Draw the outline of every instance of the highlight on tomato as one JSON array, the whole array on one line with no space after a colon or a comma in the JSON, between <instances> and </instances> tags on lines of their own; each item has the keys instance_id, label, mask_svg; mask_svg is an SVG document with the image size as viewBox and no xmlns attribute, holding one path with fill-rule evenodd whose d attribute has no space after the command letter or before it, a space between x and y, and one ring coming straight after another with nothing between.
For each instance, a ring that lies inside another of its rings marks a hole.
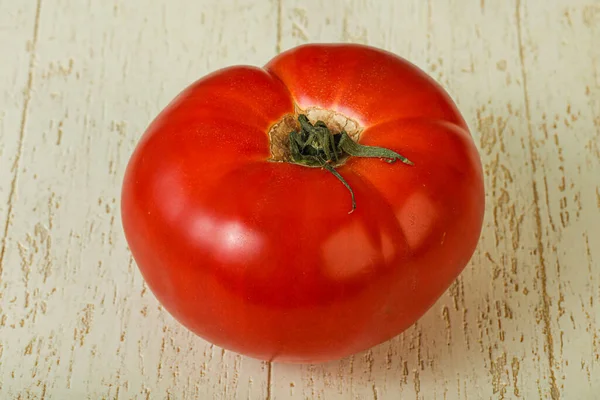
<instances>
[{"instance_id":1,"label":"highlight on tomato","mask_svg":"<svg viewBox=\"0 0 600 400\"><path fill-rule=\"evenodd\" d=\"M384 50L356 44L310 44L294 48L275 57L263 67L235 66L213 72L188 86L151 123L132 154L123 180L121 206L123 228L132 254L148 286L167 311L191 331L218 346L259 359L281 362L314 363L343 358L394 338L420 318L450 286L471 259L480 236L484 211L484 189L480 159L469 129L454 102L439 84L407 60Z\"/></svg>"}]
</instances>

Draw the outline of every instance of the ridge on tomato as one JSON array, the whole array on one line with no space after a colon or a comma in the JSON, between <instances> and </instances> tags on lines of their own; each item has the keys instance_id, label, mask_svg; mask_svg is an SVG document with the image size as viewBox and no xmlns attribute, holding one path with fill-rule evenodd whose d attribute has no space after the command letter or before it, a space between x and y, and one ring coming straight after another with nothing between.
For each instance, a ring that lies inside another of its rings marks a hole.
<instances>
[{"instance_id":1,"label":"ridge on tomato","mask_svg":"<svg viewBox=\"0 0 600 400\"><path fill-rule=\"evenodd\" d=\"M237 66L219 70L193 83L175 98L150 125L131 156L123 181L121 210L124 231L134 258L149 287L168 312L189 329L214 344L260 359L289 362L320 362L341 358L377 345L401 333L425 313L457 277L472 256L481 232L484 209L484 190L480 158L465 121L446 92L426 74L402 58L380 49L354 44L312 44L294 48L275 57L263 68Z\"/></svg>"}]
</instances>

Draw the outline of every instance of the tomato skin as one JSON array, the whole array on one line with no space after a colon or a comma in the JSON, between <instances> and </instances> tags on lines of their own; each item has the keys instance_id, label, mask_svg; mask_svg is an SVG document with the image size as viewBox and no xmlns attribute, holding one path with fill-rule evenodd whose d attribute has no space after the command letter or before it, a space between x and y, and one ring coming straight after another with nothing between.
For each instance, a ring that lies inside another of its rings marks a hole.
<instances>
[{"instance_id":1,"label":"tomato skin","mask_svg":"<svg viewBox=\"0 0 600 400\"><path fill-rule=\"evenodd\" d=\"M462 116L443 89L415 66L392 54L365 45L302 45L279 55L262 69L244 66L232 67L212 73L189 86L151 123L131 157L124 178L121 203L123 228L134 258L149 287L168 312L189 329L214 344L260 359L287 362L323 362L360 352L400 334L427 311L463 270L475 250L481 230L484 211L484 188L479 155ZM295 105L303 108L316 106L344 113L364 126L359 143L389 148L409 158L414 166L353 157L337 169L356 193L357 210L350 214L349 191L326 170L270 161L269 128L287 114L293 113Z\"/></svg>"}]
</instances>

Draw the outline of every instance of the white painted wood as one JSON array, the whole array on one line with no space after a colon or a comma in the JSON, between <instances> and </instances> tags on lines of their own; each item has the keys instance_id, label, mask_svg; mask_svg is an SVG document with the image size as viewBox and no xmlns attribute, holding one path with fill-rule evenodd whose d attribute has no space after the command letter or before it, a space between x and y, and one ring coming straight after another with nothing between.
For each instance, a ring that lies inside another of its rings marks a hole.
<instances>
[{"instance_id":1,"label":"white painted wood","mask_svg":"<svg viewBox=\"0 0 600 400\"><path fill-rule=\"evenodd\" d=\"M305 399L593 399L600 391L600 54L600 2L589 0L486 1L482 0L400 1L353 0L203 1L118 0L98 2L73 0L0 1L0 48L5 56L0 66L0 229L3 251L0 265L0 398ZM415 326L389 342L348 359L317 366L271 365L224 351L190 334L166 313L147 290L129 254L121 231L118 202L121 179L127 158L150 119L185 85L213 69L237 63L263 64L277 52L308 41L351 41L379 46L406 57L436 77L455 98L472 129L486 170L487 212L482 240L473 260L455 284Z\"/></svg>"},{"instance_id":2,"label":"white painted wood","mask_svg":"<svg viewBox=\"0 0 600 400\"><path fill-rule=\"evenodd\" d=\"M20 154L12 212L2 266L0 398L123 398L222 399L266 398L268 365L217 349L182 329L158 304L146 288L129 255L120 225L118 201L123 170L128 157L150 119L185 85L213 69L240 62L258 63L275 53L276 4L242 6L233 2L180 2L169 5L161 1L129 1L85 2L77 0L41 0L37 39L33 39L35 6L20 6L23 14L16 22L9 15L1 19L12 31L2 31L2 43L8 43L16 59L2 61L21 82L13 83L3 77L2 96L9 97L14 85L21 92L26 85L29 57L25 41L37 41L31 49L35 61L22 150L10 142L19 136L19 121L24 105L23 95L17 95L4 128L2 166L9 164ZM3 197L10 187L12 174L2 170ZM14 43L13 30L27 39ZM239 32L253 32L251 37Z\"/></svg>"},{"instance_id":3,"label":"white painted wood","mask_svg":"<svg viewBox=\"0 0 600 400\"><path fill-rule=\"evenodd\" d=\"M0 15L0 48L8 61L0 62L0 215L0 231L2 242L0 242L0 261L5 253L5 244L8 214L12 214L12 205L15 201L14 190L16 186L17 164L19 160L23 144L22 140L26 115L31 95L32 74L34 59L32 55L35 45L33 40L36 11L34 3L24 4L11 3L3 6Z\"/></svg>"}]
</instances>

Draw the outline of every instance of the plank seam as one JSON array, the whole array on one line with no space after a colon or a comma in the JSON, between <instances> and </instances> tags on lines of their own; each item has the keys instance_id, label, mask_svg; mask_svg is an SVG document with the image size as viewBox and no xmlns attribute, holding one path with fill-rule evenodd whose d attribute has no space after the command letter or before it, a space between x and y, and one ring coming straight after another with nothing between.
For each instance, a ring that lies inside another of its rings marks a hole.
<instances>
[{"instance_id":1,"label":"plank seam","mask_svg":"<svg viewBox=\"0 0 600 400\"><path fill-rule=\"evenodd\" d=\"M282 16L282 0L277 0L277 16L276 37L276 52L277 54L281 53L282 49L282 23L283 25Z\"/></svg>"}]
</instances>

